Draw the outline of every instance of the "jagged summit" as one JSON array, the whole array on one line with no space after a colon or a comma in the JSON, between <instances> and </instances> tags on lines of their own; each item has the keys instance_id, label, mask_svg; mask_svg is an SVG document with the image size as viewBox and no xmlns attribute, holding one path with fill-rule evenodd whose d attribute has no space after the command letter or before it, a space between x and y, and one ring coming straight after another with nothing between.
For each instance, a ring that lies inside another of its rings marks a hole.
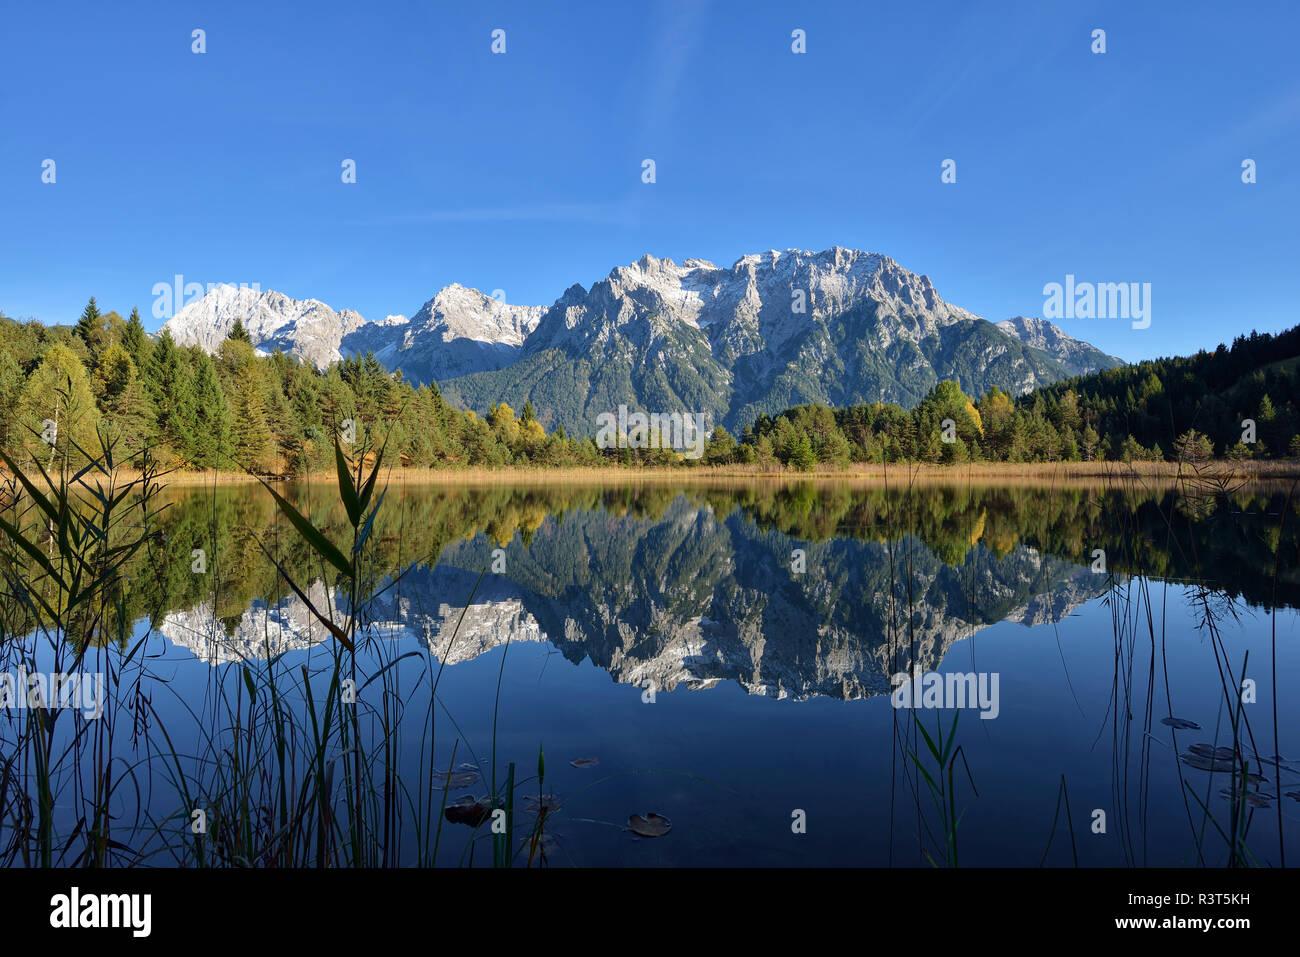
<instances>
[{"instance_id":1,"label":"jagged summit","mask_svg":"<svg viewBox=\"0 0 1300 957\"><path fill-rule=\"evenodd\" d=\"M346 336L365 325L366 321L360 314L348 309L337 311L317 299L295 300L281 293L223 284L213 288L201 298L182 307L163 327L181 345L197 345L210 352L215 351L227 337L238 319L242 323L256 347L268 352L276 348L296 355L322 368L340 359L339 342Z\"/></svg>"},{"instance_id":2,"label":"jagged summit","mask_svg":"<svg viewBox=\"0 0 1300 957\"><path fill-rule=\"evenodd\" d=\"M804 401L837 404L882 400L912 405L941 378L955 378L973 394L995 384L1016 392L1119 363L1043 320L1018 317L995 325L943 299L928 276L910 271L886 255L836 245L824 250L774 249L740 256L727 268L697 257L676 261L646 253L588 287L573 283L549 306L515 305L455 282L443 288L408 318L399 314L371 323L352 310L336 311L320 301L222 285L183 309L165 325L179 342L216 350L239 318L260 351L278 348L323 367L344 356L369 352L411 381L449 384L448 396L481 411L503 400L518 408L530 400L547 426L561 422L578 434L590 433L597 413L617 404L707 412L714 422L733 426Z\"/></svg>"},{"instance_id":3,"label":"jagged summit","mask_svg":"<svg viewBox=\"0 0 1300 957\"><path fill-rule=\"evenodd\" d=\"M1119 364L1120 360L1107 355L1089 344L1070 336L1046 319L1017 316L996 324L998 328L1017 338L1029 346L1053 356L1065 365L1073 375L1082 375Z\"/></svg>"}]
</instances>

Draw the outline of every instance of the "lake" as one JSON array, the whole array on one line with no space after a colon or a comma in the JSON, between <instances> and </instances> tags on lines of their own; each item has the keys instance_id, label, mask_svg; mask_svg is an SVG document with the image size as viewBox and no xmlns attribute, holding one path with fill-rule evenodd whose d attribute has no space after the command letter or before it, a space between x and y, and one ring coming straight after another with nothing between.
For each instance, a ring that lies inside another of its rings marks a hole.
<instances>
[{"instance_id":1,"label":"lake","mask_svg":"<svg viewBox=\"0 0 1300 957\"><path fill-rule=\"evenodd\" d=\"M105 689L58 708L0 707L0 859L4 863L494 865L1220 866L1231 863L1276 864L1300 851L1299 517L1285 487L1145 484L1137 479L1084 486L850 485L786 481L583 484L406 485L395 474L361 546L357 581L342 579L257 485L166 490L149 522L124 520L119 534L144 536L92 626L53 625L15 584L41 580L30 554L9 563L2 673L22 674L100 673ZM345 552L354 532L335 484L276 487ZM32 809L46 786L54 809L47 819ZM353 655L319 618L340 623Z\"/></svg>"}]
</instances>

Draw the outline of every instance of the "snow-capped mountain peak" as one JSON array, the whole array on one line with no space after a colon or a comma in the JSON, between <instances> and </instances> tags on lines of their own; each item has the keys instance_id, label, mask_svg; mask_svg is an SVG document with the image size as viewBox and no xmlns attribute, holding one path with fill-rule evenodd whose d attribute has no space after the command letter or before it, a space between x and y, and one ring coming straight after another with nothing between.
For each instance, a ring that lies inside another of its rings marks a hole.
<instances>
[{"instance_id":1,"label":"snow-capped mountain peak","mask_svg":"<svg viewBox=\"0 0 1300 957\"><path fill-rule=\"evenodd\" d=\"M322 367L343 357L368 352L413 383L457 381L444 393L469 407L485 409L503 399L521 407L524 399L570 429L587 430L594 413L585 404L634 386L630 400L704 409L733 425L803 400L838 404L883 400L913 404L940 378L954 378L977 394L993 383L1017 392L1119 362L1042 320L1019 317L995 325L942 299L928 276L911 272L881 253L834 246L824 250L774 249L740 256L727 268L697 257L678 262L646 253L586 288L574 283L549 307L509 304L499 291L494 295L456 283L443 287L409 318L399 313L371 323L352 310L337 311L315 299L296 300L282 294L221 285L187 306L165 325L178 341L216 351L238 318L261 353L282 349ZM589 395L550 394L564 382L587 382ZM554 376L555 362L574 363L570 378ZM463 380L474 373L499 374L470 383Z\"/></svg>"},{"instance_id":2,"label":"snow-capped mountain peak","mask_svg":"<svg viewBox=\"0 0 1300 957\"><path fill-rule=\"evenodd\" d=\"M358 312L346 309L337 312L317 299L295 300L281 293L223 284L213 288L202 297L184 306L163 327L181 345L197 345L209 352L214 352L228 336L237 321L242 323L259 352L268 353L276 348L297 355L321 369L342 358L338 345L343 338L367 323Z\"/></svg>"}]
</instances>

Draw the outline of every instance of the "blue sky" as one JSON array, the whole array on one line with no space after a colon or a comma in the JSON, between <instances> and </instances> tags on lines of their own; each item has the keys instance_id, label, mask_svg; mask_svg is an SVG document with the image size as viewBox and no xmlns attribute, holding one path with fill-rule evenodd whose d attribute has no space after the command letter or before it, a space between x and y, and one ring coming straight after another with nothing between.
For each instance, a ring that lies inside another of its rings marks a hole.
<instances>
[{"instance_id":1,"label":"blue sky","mask_svg":"<svg viewBox=\"0 0 1300 957\"><path fill-rule=\"evenodd\" d=\"M753 2L519 3L15 3L0 4L0 307L7 315L72 322L89 296L124 314L137 304L151 329L155 282L246 282L375 317L412 312L448 282L504 291L509 302L549 304L573 281L589 284L644 253L728 264L749 251L841 245L882 252L932 279L943 298L993 320L1043 312L1045 282L1151 282L1151 328L1137 331L1122 319L1062 320L1065 330L1128 360L1207 347L1251 329L1278 330L1300 322L1294 279L1300 252L1300 72L1295 68L1300 16L1294 4L1126 3L757 3ZM1244 158L1256 160L1258 183L1240 182ZM191 30L206 30L206 54L191 53ZM791 53L793 29L806 30L807 54ZM506 54L491 53L491 31L506 30ZM342 160L356 160L357 183L341 183ZM641 183L642 159L655 159L657 182ZM957 183L941 183L941 163L956 160ZM56 183L41 183L43 159L56 160ZM1093 29L1105 29L1107 52L1091 53Z\"/></svg>"}]
</instances>

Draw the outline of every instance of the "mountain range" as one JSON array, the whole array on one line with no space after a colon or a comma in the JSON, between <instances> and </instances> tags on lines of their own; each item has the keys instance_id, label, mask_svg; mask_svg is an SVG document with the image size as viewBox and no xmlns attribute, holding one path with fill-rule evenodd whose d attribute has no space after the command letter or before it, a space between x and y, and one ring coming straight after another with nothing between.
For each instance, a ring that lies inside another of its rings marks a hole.
<instances>
[{"instance_id":1,"label":"mountain range","mask_svg":"<svg viewBox=\"0 0 1300 957\"><path fill-rule=\"evenodd\" d=\"M968 394L979 395L996 385L1014 394L1122 363L1044 320L1020 316L995 324L941 299L929 277L912 273L885 255L837 247L820 252L787 249L743 256L727 268L694 258L680 264L646 255L588 287L572 284L550 307L513 305L455 283L441 290L410 318L398 314L370 322L351 310L336 311L318 300L295 300L276 292L221 285L183 308L163 326L177 342L215 351L239 319L260 351L283 350L321 368L350 355L372 352L383 365L417 384L436 382L449 402L482 413L502 400L518 410L528 401L548 429L560 423L572 434L594 434L599 414L626 405L630 410L703 412L711 423L735 427L808 401L840 406L880 400L911 407L942 379L956 379Z\"/></svg>"},{"instance_id":2,"label":"mountain range","mask_svg":"<svg viewBox=\"0 0 1300 957\"><path fill-rule=\"evenodd\" d=\"M1086 567L1019 544L1000 557L981 545L970 548L957 566L949 565L917 541L907 583L891 576L890 544L847 539L807 542L755 526L738 512L722 519L713 508L677 498L658 519L584 508L544 520L526 545L519 537L506 544L508 575L479 576L497 543L482 534L447 545L435 564L411 569L398 586L367 603L366 620L374 636L414 639L439 661L452 665L472 660L506 644L545 640L575 665L588 660L620 683L669 691L734 683L750 694L797 700L819 697L853 700L887 693L891 673L937 670L955 643L997 622L1014 621L1028 626L1061 621L1074 609L1104 593L1108 584ZM212 666L259 659L307 648L327 638L300 597L269 604L258 598L235 620L218 619L210 602L166 614L159 631ZM306 593L313 605L347 615L347 598L318 581ZM810 549L807 575L790 575L788 561L792 546ZM900 642L898 608L906 608L918 627Z\"/></svg>"}]
</instances>

